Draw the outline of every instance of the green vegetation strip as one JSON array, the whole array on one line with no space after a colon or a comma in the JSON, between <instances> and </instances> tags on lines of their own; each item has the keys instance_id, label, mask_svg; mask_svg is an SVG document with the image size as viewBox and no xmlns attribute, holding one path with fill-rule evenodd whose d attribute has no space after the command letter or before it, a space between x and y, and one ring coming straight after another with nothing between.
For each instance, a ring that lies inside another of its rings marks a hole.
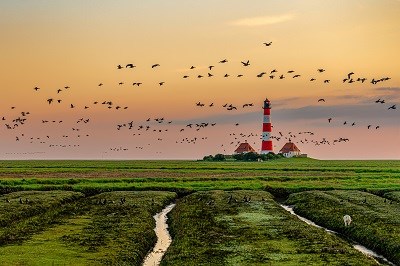
<instances>
[{"instance_id":1,"label":"green vegetation strip","mask_svg":"<svg viewBox=\"0 0 400 266\"><path fill-rule=\"evenodd\" d=\"M374 261L355 250L346 242L335 236L327 233L322 229L313 227L306 224L287 212L274 201L270 193L259 191L235 191L231 192L217 191L198 192L185 197L178 201L176 206L170 214L169 224L173 241L164 258L161 265L308 265L377 265Z\"/></svg>"},{"instance_id":2,"label":"green vegetation strip","mask_svg":"<svg viewBox=\"0 0 400 266\"><path fill-rule=\"evenodd\" d=\"M289 193L315 189L349 189L376 190L376 194L394 191L400 191L400 161L322 161L305 158L293 158L262 162L239 162L169 161L0 161L0 194L23 190L67 190L81 192L87 195L110 191L129 190L165 190L183 193L189 191L246 189L251 190L261 190L266 188L273 193L281 189L285 197Z\"/></svg>"},{"instance_id":3,"label":"green vegetation strip","mask_svg":"<svg viewBox=\"0 0 400 266\"><path fill-rule=\"evenodd\" d=\"M111 192L99 194L92 197L80 198L63 218L50 225L38 222L37 225L43 229L28 237L16 236L24 241L13 242L0 246L0 265L140 265L148 251L152 248L156 241L156 237L154 232L155 222L152 216L161 210L167 204L175 198L177 194L170 192L158 192L145 191L141 192ZM74 192L53 191L55 192L44 192L58 194ZM45 194L42 192L30 192L32 197L36 194ZM21 224L25 221L24 217L21 217ZM7 203L4 208L12 206ZM15 193L4 195L9 197ZM46 212L41 216L47 216Z\"/></svg>"},{"instance_id":4,"label":"green vegetation strip","mask_svg":"<svg viewBox=\"0 0 400 266\"><path fill-rule=\"evenodd\" d=\"M11 243L20 242L28 237L32 234L38 232L68 216L75 208L75 201L83 197L81 193L66 191L48 191L44 192L26 191L16 192L0 196L0 246Z\"/></svg>"},{"instance_id":5,"label":"green vegetation strip","mask_svg":"<svg viewBox=\"0 0 400 266\"><path fill-rule=\"evenodd\" d=\"M311 191L292 194L286 203L294 206L294 211L300 215L305 217L320 225L340 233L383 255L394 263L400 265L400 211L399 192L388 193L388 199L364 192L356 191ZM343 217L346 214L351 216L353 221L350 226L344 226Z\"/></svg>"}]
</instances>

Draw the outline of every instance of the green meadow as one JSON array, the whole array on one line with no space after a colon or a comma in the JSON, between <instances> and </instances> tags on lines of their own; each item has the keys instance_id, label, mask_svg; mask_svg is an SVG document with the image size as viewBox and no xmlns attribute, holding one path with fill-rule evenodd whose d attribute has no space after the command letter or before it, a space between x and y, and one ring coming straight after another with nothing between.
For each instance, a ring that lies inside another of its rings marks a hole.
<instances>
[{"instance_id":1,"label":"green meadow","mask_svg":"<svg viewBox=\"0 0 400 266\"><path fill-rule=\"evenodd\" d=\"M295 158L261 162L236 162L232 161L222 162L186 161L0 161L0 191L4 192L22 190L67 190L81 192L86 194L117 190L165 190L181 192L192 191L212 190L216 189L225 190L245 189L252 190L267 190L274 193L283 193L284 197L289 193L312 189L353 189L377 191L385 191L400 190L400 161L323 161L306 158Z\"/></svg>"},{"instance_id":2,"label":"green meadow","mask_svg":"<svg viewBox=\"0 0 400 266\"><path fill-rule=\"evenodd\" d=\"M400 264L400 223L398 216L400 212L400 161L323 161L306 158L294 158L262 162L150 161L0 161L0 265L141 265L144 258L156 242L154 215L171 202L176 202L176 206L167 217L173 241L162 261L161 265L377 265L376 261L355 250L349 242L355 241L377 252L396 264ZM304 223L280 207L279 203L291 205L297 213L327 228L337 231L341 235L333 235ZM354 222L348 228L343 225L344 214L350 214Z\"/></svg>"}]
</instances>

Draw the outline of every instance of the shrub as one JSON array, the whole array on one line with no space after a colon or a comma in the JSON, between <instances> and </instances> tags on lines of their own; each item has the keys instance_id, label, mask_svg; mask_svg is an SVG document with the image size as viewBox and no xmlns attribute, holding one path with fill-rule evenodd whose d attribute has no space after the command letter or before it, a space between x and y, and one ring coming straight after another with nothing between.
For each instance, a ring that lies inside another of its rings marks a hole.
<instances>
[{"instance_id":1,"label":"shrub","mask_svg":"<svg viewBox=\"0 0 400 266\"><path fill-rule=\"evenodd\" d=\"M216 154L213 159L215 161L225 161L225 156L222 154Z\"/></svg>"}]
</instances>

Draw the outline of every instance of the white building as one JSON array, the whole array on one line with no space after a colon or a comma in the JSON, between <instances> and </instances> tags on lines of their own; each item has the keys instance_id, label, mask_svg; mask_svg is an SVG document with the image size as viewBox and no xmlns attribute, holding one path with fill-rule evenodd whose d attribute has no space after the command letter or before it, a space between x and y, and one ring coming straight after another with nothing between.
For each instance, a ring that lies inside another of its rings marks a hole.
<instances>
[{"instance_id":1,"label":"white building","mask_svg":"<svg viewBox=\"0 0 400 266\"><path fill-rule=\"evenodd\" d=\"M299 150L295 144L289 141L289 142L285 144L279 152L280 153L285 157L288 158L296 156L300 156L301 155L301 151Z\"/></svg>"}]
</instances>

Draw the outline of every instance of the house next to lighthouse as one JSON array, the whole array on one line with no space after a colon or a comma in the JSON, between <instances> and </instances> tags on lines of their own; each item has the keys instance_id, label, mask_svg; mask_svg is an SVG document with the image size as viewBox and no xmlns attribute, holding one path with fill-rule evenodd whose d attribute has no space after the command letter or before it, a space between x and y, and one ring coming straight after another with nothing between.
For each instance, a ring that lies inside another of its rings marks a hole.
<instances>
[{"instance_id":1,"label":"house next to lighthouse","mask_svg":"<svg viewBox=\"0 0 400 266\"><path fill-rule=\"evenodd\" d=\"M234 154L243 154L251 152L256 152L250 145L249 143L245 142L243 144L242 142L234 152Z\"/></svg>"},{"instance_id":2,"label":"house next to lighthouse","mask_svg":"<svg viewBox=\"0 0 400 266\"><path fill-rule=\"evenodd\" d=\"M304 157L307 155L303 156L301 155L301 151L299 149L295 144L290 141L286 143L279 152L281 154L285 157L288 158L296 156L300 156Z\"/></svg>"}]
</instances>

